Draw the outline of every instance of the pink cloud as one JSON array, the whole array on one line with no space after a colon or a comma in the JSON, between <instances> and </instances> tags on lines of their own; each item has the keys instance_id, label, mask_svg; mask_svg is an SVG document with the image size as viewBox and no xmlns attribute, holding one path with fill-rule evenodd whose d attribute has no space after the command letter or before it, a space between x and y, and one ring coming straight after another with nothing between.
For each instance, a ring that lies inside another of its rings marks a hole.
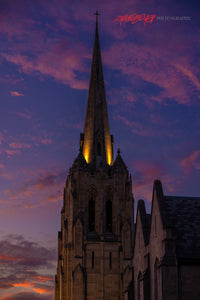
<instances>
[{"instance_id":1,"label":"pink cloud","mask_svg":"<svg viewBox=\"0 0 200 300\"><path fill-rule=\"evenodd\" d=\"M118 59L121 63L117 65L125 75L133 76L134 75L140 76L144 80L155 84L160 86L160 87L165 89L165 96L172 94L174 97L174 90L172 93L173 86L177 86L177 81L176 77L174 83L172 79L165 75L165 74L170 72L165 69L165 73L164 73L160 67L156 66L155 56L150 54L150 49L147 50L144 46L143 48L134 46L129 43L129 45L122 44L118 47L122 49L120 49L115 58L113 56L114 62L112 63L116 65L116 62ZM132 60L132 64L129 64L129 60ZM125 58L120 60L120 56ZM128 57L126 56L128 52ZM111 51L114 52L114 49ZM123 48L126 47L126 51L125 48Z\"/></svg>"},{"instance_id":2,"label":"pink cloud","mask_svg":"<svg viewBox=\"0 0 200 300\"><path fill-rule=\"evenodd\" d=\"M117 70L121 70L124 75L128 75L130 80L134 85L134 76L138 76L143 80L154 84L163 89L158 96L153 96L148 101L156 101L164 104L168 99L184 104L190 103L191 99L191 87L187 87L188 80L193 88L193 92L198 95L199 88L198 73L198 68L191 64L190 59L190 54L185 55L186 51L195 41L194 37L187 37L188 43L184 43L185 36L179 27L175 28L175 37L171 37L171 30L165 30L165 44L161 38L163 27L156 24L146 24L152 26L152 32L145 26L137 26L138 24L134 27L134 35L143 37L143 43L139 44L130 42L130 36L133 32L127 29L127 22L120 27L117 23L112 21L119 13L122 14L129 9L130 14L135 13L141 9L139 2L133 4L126 0L126 10L121 3L115 4L114 10L112 3L102 2L101 7L107 7L107 17L104 25L110 35L117 39L117 43L113 44L109 49L102 51L103 57L103 62L113 69ZM13 63L19 67L19 71L23 73L50 76L56 80L76 89L88 89L88 80L79 78L78 72L87 72L85 60L92 55L85 46L78 41L78 46L75 41L78 37L75 26L73 25L72 20L82 22L83 28L91 31L91 26L87 25L94 20L93 13L84 15L83 13L86 9L84 3L79 5L72 5L70 12L66 9L69 3L62 1L61 5L62 9L56 5L54 0L47 6L37 1L35 6L32 9L38 10L51 18L54 25L45 24L43 31L39 30L35 21L30 18L29 23L27 16L23 16L24 10L20 14L20 9L13 10L3 20L2 32L9 34L12 40L12 32L16 29L17 36L20 35L20 44L15 44L15 52L4 53L3 56L6 60ZM60 36L59 30L69 32L74 35L74 39L67 39ZM53 33L51 38L47 38L49 30ZM131 97L129 102L136 101L135 97ZM28 11L27 5L23 1L25 9ZM179 56L175 53L174 48L178 50ZM15 29L16 16L18 21ZM24 53L25 49L27 54L25 57ZM11 14L11 23L9 18ZM27 23L27 27L23 25Z\"/></svg>"},{"instance_id":3,"label":"pink cloud","mask_svg":"<svg viewBox=\"0 0 200 300\"><path fill-rule=\"evenodd\" d=\"M52 171L41 171L38 173L30 172L26 172L23 174L21 174L22 178L20 183L15 184L10 188L4 189L2 197L0 201L2 203L2 207L1 214L3 215L12 214L18 210L19 215L23 210L36 211L39 207L43 207L48 205L48 203L52 203L50 205L54 206L62 200L62 193L64 185L66 178L66 171L60 170L55 171L51 170ZM0 173L0 178L5 175Z\"/></svg>"},{"instance_id":4,"label":"pink cloud","mask_svg":"<svg viewBox=\"0 0 200 300\"><path fill-rule=\"evenodd\" d=\"M80 43L78 47L69 47L69 44L65 45L62 40L57 41L57 45L51 44L50 42L48 52L36 54L36 58L32 58L19 54L1 54L6 60L15 64L19 67L20 72L23 72L27 74L35 74L39 73L45 76L50 76L58 81L62 82L64 84L68 85L72 88L77 89L88 89L88 79L79 79L75 72L85 71L85 66L84 59L88 56L85 49Z\"/></svg>"},{"instance_id":5,"label":"pink cloud","mask_svg":"<svg viewBox=\"0 0 200 300\"><path fill-rule=\"evenodd\" d=\"M63 186L64 185L60 184L60 189L56 192L48 195L48 197L40 202L41 204L45 204L48 200L48 202L56 203L61 201L63 196L62 192Z\"/></svg>"},{"instance_id":6,"label":"pink cloud","mask_svg":"<svg viewBox=\"0 0 200 300\"><path fill-rule=\"evenodd\" d=\"M17 154L20 154L22 152L19 150L8 150L4 151L8 154L8 157L10 157Z\"/></svg>"},{"instance_id":7,"label":"pink cloud","mask_svg":"<svg viewBox=\"0 0 200 300\"><path fill-rule=\"evenodd\" d=\"M52 140L48 138L45 138L41 140L41 143L45 145L47 145L52 144Z\"/></svg>"},{"instance_id":8,"label":"pink cloud","mask_svg":"<svg viewBox=\"0 0 200 300\"><path fill-rule=\"evenodd\" d=\"M24 94L16 91L12 91L10 92L11 96L24 96Z\"/></svg>"},{"instance_id":9,"label":"pink cloud","mask_svg":"<svg viewBox=\"0 0 200 300\"><path fill-rule=\"evenodd\" d=\"M136 179L137 179L136 184L137 187L142 187L148 183L162 176L164 171L163 166L157 163L153 163L149 161L144 161L144 160L142 161L136 161L134 164L134 168L135 168L138 175Z\"/></svg>"},{"instance_id":10,"label":"pink cloud","mask_svg":"<svg viewBox=\"0 0 200 300\"><path fill-rule=\"evenodd\" d=\"M13 137L14 141L13 143L13 141L9 143L8 141L8 144L10 149L5 150L5 151L8 156L9 157L20 154L22 149L28 149L32 147L33 146L29 143L25 143L18 140L14 138Z\"/></svg>"},{"instance_id":11,"label":"pink cloud","mask_svg":"<svg viewBox=\"0 0 200 300\"><path fill-rule=\"evenodd\" d=\"M120 88L120 91L119 89L109 88L108 93L108 100L109 104L115 105L119 104L121 105L125 105L129 106L136 102L136 97L135 97L133 92L129 89L125 88Z\"/></svg>"},{"instance_id":12,"label":"pink cloud","mask_svg":"<svg viewBox=\"0 0 200 300\"><path fill-rule=\"evenodd\" d=\"M24 80L25 79L18 74L17 75L11 74L13 75L7 74L5 74L7 75L0 75L0 81L1 83L18 84L19 82L23 82Z\"/></svg>"},{"instance_id":13,"label":"pink cloud","mask_svg":"<svg viewBox=\"0 0 200 300\"><path fill-rule=\"evenodd\" d=\"M41 2L36 0L30 9L26 2L22 0L19 5L14 4L8 5L8 9L0 13L0 32L7 36L10 52L1 53L1 57L18 66L20 74L21 73L40 75L42 81L41 74L43 77L50 76L56 80L76 89L88 89L88 79L80 78L78 74L82 71L85 72L87 66L85 62L88 56L88 50L80 41L80 40L76 34L76 27L69 21L73 18L67 10L67 3L65 2L59 4L66 7L66 9L62 9L58 8L55 2L48 3L48 6ZM40 27L41 23L33 18L33 11L49 17L54 25L50 26L48 23L44 23L43 31ZM70 31L70 35L74 33L73 38L63 36L63 31ZM22 95L22 93L16 92L12 92L12 96L17 96ZM51 30L51 39L48 35ZM74 39L76 36L76 42Z\"/></svg>"},{"instance_id":14,"label":"pink cloud","mask_svg":"<svg viewBox=\"0 0 200 300\"><path fill-rule=\"evenodd\" d=\"M50 249L43 246L34 242L27 240L21 235L11 235L0 241L0 259L9 266L14 268L14 265L12 265L8 262L12 261L16 262L15 267L16 265L16 271L23 266L24 267L23 272L27 272L26 267L36 269L42 267L52 267L54 260L56 256L55 253L55 249ZM36 275L41 275L39 274L33 274ZM35 282L35 275L34 280ZM21 274L16 274L19 275Z\"/></svg>"},{"instance_id":15,"label":"pink cloud","mask_svg":"<svg viewBox=\"0 0 200 300\"><path fill-rule=\"evenodd\" d=\"M25 119L31 119L32 117L32 112L27 109L22 110L24 111L19 112L15 112L15 116L16 115Z\"/></svg>"},{"instance_id":16,"label":"pink cloud","mask_svg":"<svg viewBox=\"0 0 200 300\"><path fill-rule=\"evenodd\" d=\"M20 142L13 142L9 144L9 147L13 149L26 149L31 147L31 145L26 143Z\"/></svg>"},{"instance_id":17,"label":"pink cloud","mask_svg":"<svg viewBox=\"0 0 200 300\"><path fill-rule=\"evenodd\" d=\"M23 14L23 13L16 9L17 8L13 2L14 5L8 7L8 9L0 11L0 32L5 35L7 35L8 40L10 41L13 37L17 38L23 35L24 34L33 27L34 21Z\"/></svg>"},{"instance_id":18,"label":"pink cloud","mask_svg":"<svg viewBox=\"0 0 200 300\"><path fill-rule=\"evenodd\" d=\"M186 173L190 173L192 169L192 168L199 169L200 169L200 150L195 150L197 151L194 151L186 157L181 161L181 165L184 169L185 174Z\"/></svg>"},{"instance_id":19,"label":"pink cloud","mask_svg":"<svg viewBox=\"0 0 200 300\"><path fill-rule=\"evenodd\" d=\"M6 169L1 167L3 165L0 165L0 177L1 177L8 180L8 179L12 179L12 176L11 175Z\"/></svg>"},{"instance_id":20,"label":"pink cloud","mask_svg":"<svg viewBox=\"0 0 200 300\"><path fill-rule=\"evenodd\" d=\"M175 64L174 66L181 71L184 75L188 77L188 78L195 87L199 90L200 90L200 82L197 77L191 70L187 68L182 65L178 64Z\"/></svg>"},{"instance_id":21,"label":"pink cloud","mask_svg":"<svg viewBox=\"0 0 200 300\"><path fill-rule=\"evenodd\" d=\"M135 161L133 164L133 168L135 171L133 175L133 193L136 199L140 199L141 198L147 200L149 203L152 199L152 193L154 180L159 179L161 180L165 188L168 192L173 192L174 190L174 178L169 175L166 174L164 168L161 164L142 160L144 161Z\"/></svg>"},{"instance_id":22,"label":"pink cloud","mask_svg":"<svg viewBox=\"0 0 200 300\"><path fill-rule=\"evenodd\" d=\"M117 115L113 117L115 120L119 120L123 122L127 127L129 127L132 133L137 134L143 136L147 136L152 135L152 131L148 130L150 129L145 129L141 123L128 120L127 118L118 114L119 115Z\"/></svg>"},{"instance_id":23,"label":"pink cloud","mask_svg":"<svg viewBox=\"0 0 200 300\"><path fill-rule=\"evenodd\" d=\"M31 181L26 183L28 187L29 186L36 186L37 189L40 190L51 187L56 186L60 186L61 183L62 185L66 176L66 172L64 171L53 171L45 172L47 171L43 171L41 172L40 172L39 176Z\"/></svg>"},{"instance_id":24,"label":"pink cloud","mask_svg":"<svg viewBox=\"0 0 200 300\"><path fill-rule=\"evenodd\" d=\"M4 152L10 157L15 155L19 155L22 151L26 151L31 148L39 147L42 145L48 145L53 143L52 139L48 137L48 135L44 129L41 133L37 131L37 136L26 134L27 135L22 134L17 137L9 135L4 134L4 135L0 133L0 144L3 143L0 152ZM28 117L29 116L25 117L28 118Z\"/></svg>"},{"instance_id":25,"label":"pink cloud","mask_svg":"<svg viewBox=\"0 0 200 300\"><path fill-rule=\"evenodd\" d=\"M141 27L136 26L135 29L135 35L142 35L144 42L143 44L133 43L124 39L121 40L111 46L110 49L103 51L104 57L103 61L111 68L115 70L120 70L124 75L128 75L128 79L134 86L135 82L135 78L139 78L146 82L153 84L161 89L158 95L150 97L145 100L150 102L155 101L165 104L167 99L183 104L188 104L195 100L193 99L199 97L200 83L198 79L199 76L198 59L195 65L191 63L191 58L192 52L187 50L187 45L181 43L185 38L183 32L176 32L178 39L173 41L173 46L170 36L172 32L166 31L166 42L168 39L168 35L171 42L163 44L159 38L161 33L162 28L158 28L157 26L150 32ZM190 48L194 41L189 37L190 43ZM181 54L177 56L177 51ZM192 99L192 95L197 96ZM182 47L180 52L178 49ZM176 47L176 53L174 50Z\"/></svg>"},{"instance_id":26,"label":"pink cloud","mask_svg":"<svg viewBox=\"0 0 200 300\"><path fill-rule=\"evenodd\" d=\"M0 146L2 143L4 138L3 133L0 132Z\"/></svg>"}]
</instances>

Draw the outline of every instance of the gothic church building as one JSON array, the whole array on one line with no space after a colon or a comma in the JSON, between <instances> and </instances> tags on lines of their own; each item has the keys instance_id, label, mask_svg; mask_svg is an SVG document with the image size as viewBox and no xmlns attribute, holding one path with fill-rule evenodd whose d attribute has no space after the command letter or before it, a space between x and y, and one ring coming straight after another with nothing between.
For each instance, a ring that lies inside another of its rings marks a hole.
<instances>
[{"instance_id":1,"label":"gothic church building","mask_svg":"<svg viewBox=\"0 0 200 300\"><path fill-rule=\"evenodd\" d=\"M120 154L119 149L115 161L113 161L113 137L110 133L105 91L97 21L88 97L87 109L84 129L84 133L80 135L80 148L79 153L70 170L67 179L63 199L63 207L61 213L61 230L58 235L58 262L55 286L55 300L111 300L124 300L124 293L128 293L128 287L132 280L132 269L131 264L133 244L133 232L134 202L132 192L132 181L128 170Z\"/></svg>"},{"instance_id":2,"label":"gothic church building","mask_svg":"<svg viewBox=\"0 0 200 300\"><path fill-rule=\"evenodd\" d=\"M151 214L147 214L143 200L138 201L136 221L134 225L134 201L132 193L132 179L119 151L115 160L113 158L113 137L110 133L100 49L98 30L98 25L96 21L96 29L86 114L84 132L80 134L80 147L78 156L74 161L67 178L63 196L63 206L61 212L61 229L58 233L58 252L57 273L55 277L55 300L196 300L200 299L200 198L168 196L164 195L161 182L156 179L153 190Z\"/></svg>"}]
</instances>

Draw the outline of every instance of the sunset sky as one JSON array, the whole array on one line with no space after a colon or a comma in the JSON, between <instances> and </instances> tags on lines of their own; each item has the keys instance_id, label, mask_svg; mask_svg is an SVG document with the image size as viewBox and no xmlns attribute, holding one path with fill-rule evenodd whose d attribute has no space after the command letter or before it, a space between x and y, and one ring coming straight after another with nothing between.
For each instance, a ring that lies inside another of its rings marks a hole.
<instances>
[{"instance_id":1,"label":"sunset sky","mask_svg":"<svg viewBox=\"0 0 200 300\"><path fill-rule=\"evenodd\" d=\"M133 193L136 201L141 198L145 200L148 213L150 211L153 182L156 178L162 180L164 194L182 196L200 196L200 4L195 0L186 1L162 0L104 0L100 1L88 0L0 0L0 157L0 300L53 300L54 278L56 267L57 232L60 228L60 214L64 184L70 167L78 154L80 133L83 131L86 108L95 29L95 11L99 10L99 28L100 42L111 132L114 136L114 158L118 148L132 176L133 184ZM118 17L133 14L157 15L152 24L139 21L137 23L113 21ZM188 17L182 21L180 17ZM178 17L177 21L171 17Z\"/></svg>"}]
</instances>

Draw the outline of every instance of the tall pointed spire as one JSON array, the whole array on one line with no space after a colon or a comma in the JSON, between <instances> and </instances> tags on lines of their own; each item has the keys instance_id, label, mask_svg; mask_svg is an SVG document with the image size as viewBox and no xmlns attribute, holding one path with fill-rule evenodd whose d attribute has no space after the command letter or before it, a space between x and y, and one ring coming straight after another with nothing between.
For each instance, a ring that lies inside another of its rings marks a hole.
<instances>
[{"instance_id":1,"label":"tall pointed spire","mask_svg":"<svg viewBox=\"0 0 200 300\"><path fill-rule=\"evenodd\" d=\"M90 79L89 90L85 123L84 132L83 151L83 155L88 163L93 163L97 165L98 161L101 161L109 165L113 165L113 153L112 138L110 134L109 124L105 91L102 65L100 49L98 29L98 12L96 12L96 26L95 39L92 62Z\"/></svg>"}]
</instances>

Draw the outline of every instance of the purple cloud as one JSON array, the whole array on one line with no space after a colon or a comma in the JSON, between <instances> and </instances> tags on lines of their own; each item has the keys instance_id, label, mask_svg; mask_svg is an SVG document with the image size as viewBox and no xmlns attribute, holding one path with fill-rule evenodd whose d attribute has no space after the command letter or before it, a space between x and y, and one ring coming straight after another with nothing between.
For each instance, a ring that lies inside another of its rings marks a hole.
<instances>
[{"instance_id":1,"label":"purple cloud","mask_svg":"<svg viewBox=\"0 0 200 300\"><path fill-rule=\"evenodd\" d=\"M19 293L19 289L29 290L37 298L39 294L44 295L48 294L51 295L53 290L54 280L53 272L56 255L55 249L51 249L40 245L38 243L27 240L21 235L9 235L0 241L0 259L1 265L0 270L1 274L0 281L0 289L9 289L14 288L15 294ZM47 274L44 273L44 269Z\"/></svg>"}]
</instances>

